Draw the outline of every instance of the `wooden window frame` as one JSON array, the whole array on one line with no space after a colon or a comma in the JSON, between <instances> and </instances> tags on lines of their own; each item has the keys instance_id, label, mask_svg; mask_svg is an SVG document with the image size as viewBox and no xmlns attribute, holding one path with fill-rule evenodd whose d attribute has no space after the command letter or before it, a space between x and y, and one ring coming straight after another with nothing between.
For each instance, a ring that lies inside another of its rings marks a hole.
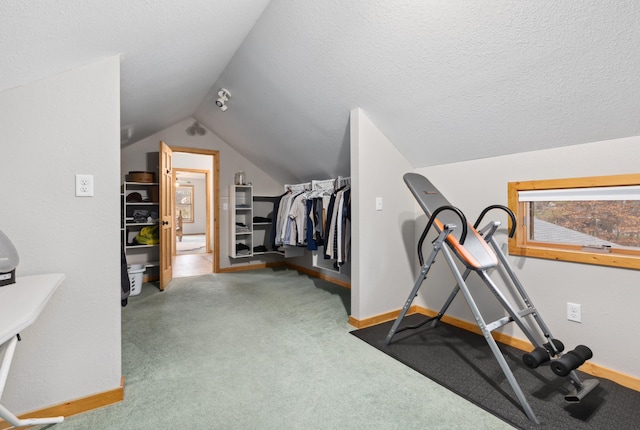
<instances>
[{"instance_id":1,"label":"wooden window frame","mask_svg":"<svg viewBox=\"0 0 640 430\"><path fill-rule=\"evenodd\" d=\"M640 186L640 174L627 174L623 175L603 176L562 179L508 182L508 207L516 214L517 225L514 237L509 239L509 254L515 255L555 260L634 269L640 269L640 251L615 249L608 253L585 250L583 246L532 241L528 240L526 218L529 202L519 202L518 191L582 188L593 187Z\"/></svg>"},{"instance_id":2,"label":"wooden window frame","mask_svg":"<svg viewBox=\"0 0 640 430\"><path fill-rule=\"evenodd\" d=\"M182 221L184 223L194 223L195 214L194 213L194 185L178 185L175 190L176 192L175 198L176 202L176 214L180 211L179 206L181 206L177 201L177 195L179 189L189 189L190 191L191 197L189 205L190 207L190 211L191 217L189 218L183 216ZM187 205L182 205L185 206Z\"/></svg>"}]
</instances>

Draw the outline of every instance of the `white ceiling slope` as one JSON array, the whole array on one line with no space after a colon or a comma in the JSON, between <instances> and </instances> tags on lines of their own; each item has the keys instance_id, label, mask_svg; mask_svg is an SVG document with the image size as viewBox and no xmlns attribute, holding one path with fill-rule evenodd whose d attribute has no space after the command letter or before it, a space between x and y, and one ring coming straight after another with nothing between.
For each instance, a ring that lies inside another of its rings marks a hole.
<instances>
[{"instance_id":1,"label":"white ceiling slope","mask_svg":"<svg viewBox=\"0 0 640 430\"><path fill-rule=\"evenodd\" d=\"M192 115L267 5L269 0L154 0L140 1L118 0L101 1L93 0L42 1L2 0L0 4L0 92L21 85L97 61L108 56L121 55L121 121L124 135L131 143L164 129ZM126 136L129 128L132 136Z\"/></svg>"},{"instance_id":2,"label":"white ceiling slope","mask_svg":"<svg viewBox=\"0 0 640 430\"><path fill-rule=\"evenodd\" d=\"M483 0L470 1L344 0L272 0L194 116L278 180L305 180L348 172L348 121L350 109L360 107L415 167L419 167L640 134L640 2L633 0L536 1L532 2ZM232 92L227 113L214 108L215 93L223 86Z\"/></svg>"},{"instance_id":3,"label":"white ceiling slope","mask_svg":"<svg viewBox=\"0 0 640 430\"><path fill-rule=\"evenodd\" d=\"M123 128L133 133L126 143L135 142L193 116L274 178L286 182L336 176L349 172L349 111L360 106L397 148L417 167L636 135L640 135L640 54L640 2L636 0L525 1L517 0L391 0L195 0L97 1L69 0L65 2L6 0L0 2L0 92L114 55L121 55L121 111ZM221 86L231 91L228 111L222 112L213 105Z\"/></svg>"}]
</instances>

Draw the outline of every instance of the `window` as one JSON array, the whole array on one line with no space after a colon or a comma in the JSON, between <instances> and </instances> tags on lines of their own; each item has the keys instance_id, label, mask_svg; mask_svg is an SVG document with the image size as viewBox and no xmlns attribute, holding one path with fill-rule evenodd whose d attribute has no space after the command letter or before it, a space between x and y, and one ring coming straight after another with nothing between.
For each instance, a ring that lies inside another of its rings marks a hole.
<instances>
[{"instance_id":1,"label":"window","mask_svg":"<svg viewBox=\"0 0 640 430\"><path fill-rule=\"evenodd\" d=\"M176 187L176 214L182 214L182 219L183 223L194 223L193 200L193 192L194 188L193 185L181 185Z\"/></svg>"},{"instance_id":2,"label":"window","mask_svg":"<svg viewBox=\"0 0 640 430\"><path fill-rule=\"evenodd\" d=\"M518 182L509 182L508 187L509 208L516 214L518 222L515 236L509 240L509 254L583 263L640 269L640 174Z\"/></svg>"}]
</instances>

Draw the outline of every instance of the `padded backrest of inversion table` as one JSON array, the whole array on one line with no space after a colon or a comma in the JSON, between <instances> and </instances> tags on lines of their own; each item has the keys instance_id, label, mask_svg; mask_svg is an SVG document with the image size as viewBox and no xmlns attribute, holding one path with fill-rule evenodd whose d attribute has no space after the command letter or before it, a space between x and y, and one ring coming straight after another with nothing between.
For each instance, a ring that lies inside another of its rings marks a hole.
<instances>
[{"instance_id":1,"label":"padded backrest of inversion table","mask_svg":"<svg viewBox=\"0 0 640 430\"><path fill-rule=\"evenodd\" d=\"M477 231L471 224L467 225L467 235L462 246L458 239L462 233L462 220L454 211L445 210L437 214L434 224L439 233L445 224L453 224L457 227L447 238L448 245L466 266L472 269L487 269L498 265L497 257ZM443 206L453 206L447 200L428 179L421 175L413 173L406 173L403 178L408 187L429 219L434 211Z\"/></svg>"}]
</instances>

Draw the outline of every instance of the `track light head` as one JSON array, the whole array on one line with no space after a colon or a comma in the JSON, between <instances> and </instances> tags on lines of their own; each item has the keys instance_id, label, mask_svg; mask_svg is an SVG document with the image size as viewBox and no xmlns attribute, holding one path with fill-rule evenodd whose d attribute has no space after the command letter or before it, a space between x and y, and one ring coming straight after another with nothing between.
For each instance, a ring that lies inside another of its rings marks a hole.
<instances>
[{"instance_id":1,"label":"track light head","mask_svg":"<svg viewBox=\"0 0 640 430\"><path fill-rule=\"evenodd\" d=\"M226 106L226 102L228 101L231 96L230 92L222 87L218 93L219 98L215 101L217 107L218 106L223 112L227 110L229 106Z\"/></svg>"}]
</instances>

